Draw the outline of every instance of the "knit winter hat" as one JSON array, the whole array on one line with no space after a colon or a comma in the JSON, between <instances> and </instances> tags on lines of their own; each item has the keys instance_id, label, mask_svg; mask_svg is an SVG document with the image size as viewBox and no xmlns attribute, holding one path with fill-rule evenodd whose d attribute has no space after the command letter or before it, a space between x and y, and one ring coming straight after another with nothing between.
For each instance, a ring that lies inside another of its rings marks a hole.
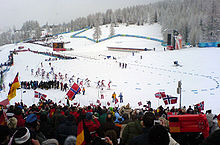
<instances>
[{"instance_id":1,"label":"knit winter hat","mask_svg":"<svg viewBox=\"0 0 220 145\"><path fill-rule=\"evenodd\" d=\"M29 128L24 127L26 128L21 128L16 131L14 135L14 140L15 144L22 144L26 142L30 139L30 133L28 129Z\"/></svg>"},{"instance_id":2,"label":"knit winter hat","mask_svg":"<svg viewBox=\"0 0 220 145\"><path fill-rule=\"evenodd\" d=\"M65 140L64 145L75 145L76 143L76 137L74 136L68 136Z\"/></svg>"},{"instance_id":3,"label":"knit winter hat","mask_svg":"<svg viewBox=\"0 0 220 145\"><path fill-rule=\"evenodd\" d=\"M35 114L32 114L28 115L26 119L26 123L31 123L37 120L37 116Z\"/></svg>"},{"instance_id":4,"label":"knit winter hat","mask_svg":"<svg viewBox=\"0 0 220 145\"><path fill-rule=\"evenodd\" d=\"M16 128L17 126L17 119L14 117L13 117L9 119L7 123L7 126L10 128Z\"/></svg>"}]
</instances>

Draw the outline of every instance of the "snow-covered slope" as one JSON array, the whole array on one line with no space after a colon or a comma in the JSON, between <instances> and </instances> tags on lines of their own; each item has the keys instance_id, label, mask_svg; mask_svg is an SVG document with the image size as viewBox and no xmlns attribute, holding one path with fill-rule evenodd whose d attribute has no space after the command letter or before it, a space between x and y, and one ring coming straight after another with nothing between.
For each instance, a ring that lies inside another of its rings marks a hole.
<instances>
[{"instance_id":1,"label":"snow-covered slope","mask_svg":"<svg viewBox=\"0 0 220 145\"><path fill-rule=\"evenodd\" d=\"M77 95L73 102L78 102L83 106L91 103L96 104L97 99L101 100L102 105L105 105L112 100L111 96L114 91L118 96L121 91L124 97L124 102L119 106L130 103L132 107L137 108L139 100L145 105L147 100L152 102L152 107L158 107L158 105L164 105L163 101L155 98L154 94L159 91L164 91L168 94L174 96L179 97L176 91L178 81L181 80L183 89L182 96L182 105L187 107L205 100L205 109L212 109L215 113L219 113L220 107L219 105L220 99L219 79L220 75L220 49L216 48L193 48L171 51L164 51L159 42L135 38L118 37L99 43L95 43L85 39L69 38L75 32L68 34L63 34L62 41L71 41L64 47L73 48L73 51L61 52L59 54L77 56L77 59L69 60L64 60L50 61L56 74L60 73L64 75L67 74L69 79L73 74L75 83L79 77L82 81L87 78L91 80L91 87L85 87L86 91L85 97L81 94ZM44 60L50 57L29 52L22 52L14 56L15 63L6 74L4 82L6 86L6 91L1 91L0 100L5 99L9 90L8 83L12 82L17 72L20 73L19 81L24 81L37 80L41 82L42 78L31 75L31 68L35 72L38 68L42 69L40 64L43 63L43 68L46 72L50 71L49 62ZM123 34L142 35L161 39L160 25L131 26L127 27L122 25L116 28L116 34ZM13 44L0 47L1 62L5 62L10 51L21 45L32 50L51 52L52 48L43 47L39 45L29 44ZM17 90L17 96L10 103L18 102L22 98L25 104L30 105L37 102L39 100L34 98L34 90L26 90L26 93L23 93L24 89ZM134 57L131 52L126 52L108 51L107 46L129 47L140 48L156 48L156 51L146 51L134 54ZM56 102L62 101L65 104L65 92L58 90L45 90L37 89L37 91L48 95L48 98L52 99ZM98 80L104 80L106 87L108 82L112 80L111 88L109 91L105 86L103 91L96 88ZM109 36L109 26L102 26L102 38ZM80 34L82 36L92 37L93 31L92 29ZM173 61L178 61L183 67L177 67L173 66ZM123 69L119 66L119 62L123 63L127 63L127 68ZM105 99L100 99L100 93L104 94ZM106 59L106 56L111 56L111 59ZM168 105L178 107L179 103L175 105ZM115 105L113 102L111 106ZM52 75L49 77L52 79ZM63 82L69 82L67 80ZM117 59L112 59L114 57Z\"/></svg>"}]
</instances>

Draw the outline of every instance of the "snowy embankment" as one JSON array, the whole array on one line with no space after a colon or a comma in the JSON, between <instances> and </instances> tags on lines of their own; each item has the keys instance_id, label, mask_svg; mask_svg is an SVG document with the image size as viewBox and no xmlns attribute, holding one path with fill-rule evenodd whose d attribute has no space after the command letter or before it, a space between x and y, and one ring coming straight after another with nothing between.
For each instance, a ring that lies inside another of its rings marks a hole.
<instances>
[{"instance_id":1,"label":"snowy embankment","mask_svg":"<svg viewBox=\"0 0 220 145\"><path fill-rule=\"evenodd\" d=\"M164 91L168 94L174 96L179 97L176 91L178 81L182 80L182 105L187 107L194 104L205 101L205 109L212 109L214 113L219 113L220 107L219 105L220 99L219 79L220 75L220 49L216 48L193 48L171 51L164 51L159 42L148 40L120 37L114 38L100 43L96 43L83 39L70 38L71 34L62 35L62 42L71 41L65 47L75 49L72 51L64 52L60 52L61 54L77 56L77 59L69 60L64 60L50 61L55 73L67 74L68 78L65 82L74 75L75 83L79 77L81 81L87 78L91 81L91 87L85 86L86 92L85 97L81 94L77 95L73 102L80 103L81 106L90 104L91 103L95 104L98 98L103 106L112 100L111 96L114 91L117 96L122 92L124 99L124 103L115 105L124 105L130 103L133 108L138 108L138 102L142 100L142 104L146 104L146 101L151 101L154 108L160 105L165 106L162 100L155 99L154 94L159 91ZM50 57L29 52L23 52L13 56L15 61L10 71L6 73L4 82L6 86L5 91L1 91L0 100L5 99L9 90L8 83L12 82L17 72L20 73L20 81L42 80L42 77L31 75L31 68L36 72L38 68L42 69L43 68L47 73L51 69L47 60ZM143 35L160 39L162 38L159 25L130 26L129 27L121 26L116 28L116 34L120 33L138 35ZM44 47L32 44L19 44L15 45L7 45L0 47L1 62L6 61L10 50L17 49L18 46L23 45L25 49L29 48L33 50L52 52L51 48ZM34 90L26 90L22 89L17 91L17 96L10 101L12 103L23 100L25 104L30 105L39 101L34 98ZM134 57L131 52L124 52L108 51L107 46L142 48L156 48L156 51L146 51L134 54ZM58 90L44 90L38 89L36 90L47 95L51 99L56 102L61 101L66 104L65 97L66 92ZM109 91L105 86L102 91L96 87L99 80L104 80L106 86L111 80L111 88ZM102 26L102 39L109 35L109 27ZM92 29L80 34L82 36L92 37L93 31ZM183 67L177 67L173 66L173 61L178 61ZM123 63L127 63L127 68L123 69L119 66L119 62ZM167 105L170 107L174 106L178 107L179 103L174 105ZM102 93L104 95L104 99L99 98ZM111 59L106 59L106 56L111 56ZM49 79L53 79L52 74ZM116 104L111 103L111 107ZM117 59L112 60L113 56ZM42 61L43 67L40 66ZM44 78L43 80L48 80Z\"/></svg>"}]
</instances>

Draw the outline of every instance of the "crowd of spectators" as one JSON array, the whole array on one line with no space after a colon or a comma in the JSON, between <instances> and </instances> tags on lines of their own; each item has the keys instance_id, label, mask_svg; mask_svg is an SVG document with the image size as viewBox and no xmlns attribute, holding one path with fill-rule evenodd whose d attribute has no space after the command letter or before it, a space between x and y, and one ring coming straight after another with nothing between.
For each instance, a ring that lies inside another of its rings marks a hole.
<instances>
[{"instance_id":1,"label":"crowd of spectators","mask_svg":"<svg viewBox=\"0 0 220 145\"><path fill-rule=\"evenodd\" d=\"M32 144L37 145L41 144L44 145L72 145L76 144L77 133L77 129L80 122L83 122L84 138L86 144L91 145L179 145L178 140L175 140L169 132L169 123L167 119L170 114L194 114L201 113L195 109L183 107L182 109L168 108L164 108L161 106L156 109L148 108L136 109L132 109L129 104L121 107L114 107L88 106L81 107L72 105L70 106L61 106L47 100L42 100L37 105L33 104L32 106L28 107L21 102L7 107L2 107L0 113L0 145L28 145ZM209 126L211 130L210 135L208 138L201 140L201 145L216 145L220 143L220 131L218 127L218 123L214 120L220 120L220 115L214 116L209 109L207 112L207 118L209 122ZM159 124L155 124L155 120L159 120Z\"/></svg>"},{"instance_id":2,"label":"crowd of spectators","mask_svg":"<svg viewBox=\"0 0 220 145\"><path fill-rule=\"evenodd\" d=\"M21 88L26 89L34 89L34 90L38 88L47 90L50 89L61 89L61 91L67 91L68 87L68 84L66 83L61 82L54 80L55 81L51 80L53 81L39 81L41 82L35 81L22 81L21 84Z\"/></svg>"}]
</instances>

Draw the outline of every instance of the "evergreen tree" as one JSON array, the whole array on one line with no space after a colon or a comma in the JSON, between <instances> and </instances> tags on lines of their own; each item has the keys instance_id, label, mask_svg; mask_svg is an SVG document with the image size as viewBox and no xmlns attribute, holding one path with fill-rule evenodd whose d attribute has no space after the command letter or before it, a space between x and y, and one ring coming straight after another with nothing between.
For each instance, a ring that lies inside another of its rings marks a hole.
<instances>
[{"instance_id":1,"label":"evergreen tree","mask_svg":"<svg viewBox=\"0 0 220 145\"><path fill-rule=\"evenodd\" d=\"M100 38L102 33L101 34L101 30L99 22L99 18L97 18L96 21L94 30L93 39L96 40L97 44L99 39Z\"/></svg>"},{"instance_id":2,"label":"evergreen tree","mask_svg":"<svg viewBox=\"0 0 220 145\"><path fill-rule=\"evenodd\" d=\"M113 36L114 34L115 36L115 31L113 23L111 23L110 28L110 33L109 37Z\"/></svg>"}]
</instances>

